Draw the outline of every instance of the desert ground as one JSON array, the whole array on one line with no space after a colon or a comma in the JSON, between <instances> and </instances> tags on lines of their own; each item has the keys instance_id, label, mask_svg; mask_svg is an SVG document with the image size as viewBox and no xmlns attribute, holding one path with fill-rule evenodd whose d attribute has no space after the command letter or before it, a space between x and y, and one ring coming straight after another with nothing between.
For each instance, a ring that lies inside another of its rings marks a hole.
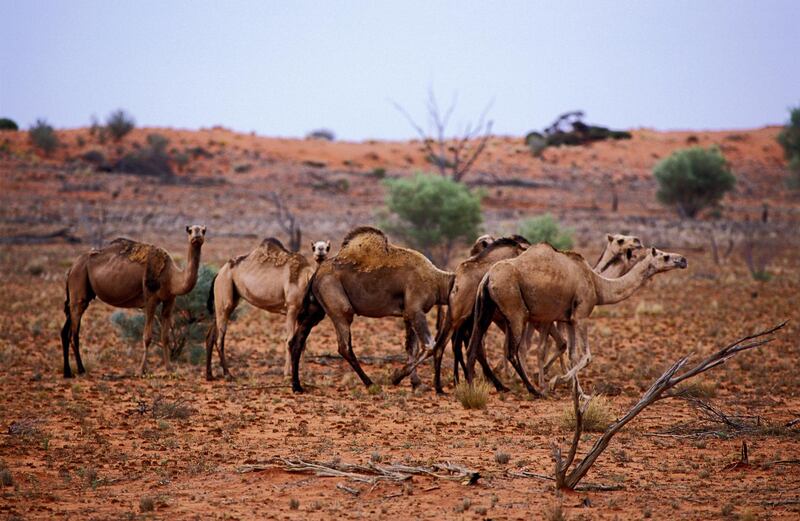
<instances>
[{"instance_id":1,"label":"desert ground","mask_svg":"<svg viewBox=\"0 0 800 521\"><path fill-rule=\"evenodd\" d=\"M135 376L142 347L122 340L110 319L114 309L95 300L84 317L81 348L88 374L64 380L59 332L63 322L64 274L78 254L121 235L163 245L181 265L186 257L185 225L199 223L208 227L202 263L217 267L272 234L285 240L265 192L278 191L302 223L304 241L330 239L335 253L348 228L375 222L385 196L381 178L429 170L420 142L331 142L263 137L216 128L202 130L136 129L120 143L96 144L86 128L59 131L65 146L46 159L33 152L24 133L0 133L0 489L0 515L8 519L246 519L415 518L446 519L731 519L797 519L800 515L800 343L800 199L784 188L785 169L776 128L714 132L636 130L632 140L546 150L542 158L533 158L519 136L495 137L465 181L484 190L484 230L497 235L512 232L519 219L548 211L574 230L577 250L592 262L600 253L606 233L632 232L649 244L687 256L690 268L657 276L626 302L594 310L589 335L595 359L581 374L584 390L603 396L613 417L623 414L662 371L681 356L694 352L694 360L747 334L789 321L770 344L740 355L700 377L692 392L724 413L729 422L703 414L691 401L669 398L650 407L618 434L585 478L589 490L555 492L551 443L567 448L573 432L564 422L572 400L563 386L547 399L532 399L514 376L504 376L512 392L491 395L485 410L466 410L453 396L449 348L444 362L447 395L388 384L388 376L404 361L402 321L355 318L352 343L368 374L382 385L367 390L337 352L334 331L327 318L311 334L300 374L307 393L294 395L283 373L283 318L246 306L229 329L226 352L235 379L204 380L204 362L179 361L173 373L164 371L158 347L150 349L150 376ZM690 144L719 146L738 178L737 189L725 198L719 215L684 221L656 201L651 168L661 158ZM100 171L81 157L93 149L109 159L143 146L148 133L167 136L172 156L185 155L169 180ZM449 463L480 474L473 484L440 471L403 480L362 481L290 471L285 462L298 460L331 466L400 464L429 469ZM754 280L743 258L749 250L769 270L768 280ZM487 348L493 361L501 359L501 335L493 330ZM584 433L578 457L590 448L597 432ZM433 368L425 363L419 375L430 386ZM452 262L467 258L466 243ZM748 447L748 462L740 461L743 443Z\"/></svg>"}]
</instances>

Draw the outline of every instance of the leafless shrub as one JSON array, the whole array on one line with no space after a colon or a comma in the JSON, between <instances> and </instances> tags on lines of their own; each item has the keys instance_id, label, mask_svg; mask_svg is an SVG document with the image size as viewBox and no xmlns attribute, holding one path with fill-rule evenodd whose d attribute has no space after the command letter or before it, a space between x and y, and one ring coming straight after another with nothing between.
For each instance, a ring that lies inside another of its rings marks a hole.
<instances>
[{"instance_id":1,"label":"leafless shrub","mask_svg":"<svg viewBox=\"0 0 800 521\"><path fill-rule=\"evenodd\" d=\"M289 207L284 196L276 192L269 192L263 197L274 205L274 217L282 231L289 237L289 249L294 252L298 252L301 247L302 234L300 225L295 215Z\"/></svg>"},{"instance_id":2,"label":"leafless shrub","mask_svg":"<svg viewBox=\"0 0 800 521\"><path fill-rule=\"evenodd\" d=\"M555 466L555 482L558 489L574 489L606 448L615 434L647 407L662 399L681 396L669 391L686 380L694 377L724 363L739 352L757 348L774 340L773 334L785 326L786 321L771 328L743 337L713 353L701 361L697 365L680 375L675 375L688 364L689 355L680 358L655 381L639 400L623 417L612 423L596 441L594 445L581 461L572 468L583 431L584 416L593 399L581 405L579 398L579 385L577 375L572 378L573 405L576 421L574 434L566 459L562 454L561 449L553 442L552 453Z\"/></svg>"},{"instance_id":3,"label":"leafless shrub","mask_svg":"<svg viewBox=\"0 0 800 521\"><path fill-rule=\"evenodd\" d=\"M465 409L481 409L485 408L490 394L491 388L490 384L482 380L475 379L471 385L463 380L456 385L455 392L455 396Z\"/></svg>"},{"instance_id":4,"label":"leafless shrub","mask_svg":"<svg viewBox=\"0 0 800 521\"><path fill-rule=\"evenodd\" d=\"M170 401L165 399L161 396L157 396L154 400L151 410L154 419L186 419L194 413L194 410L182 400Z\"/></svg>"},{"instance_id":5,"label":"leafless shrub","mask_svg":"<svg viewBox=\"0 0 800 521\"><path fill-rule=\"evenodd\" d=\"M427 114L432 131L426 131L418 124L402 106L395 102L394 106L407 120L421 138L429 162L433 164L441 175L460 182L473 166L475 162L484 150L491 135L493 121L485 119L492 103L483 110L476 124L467 123L461 135L457 137L447 138L447 131L451 118L457 104L457 98L455 94L449 107L442 113L432 89L428 89Z\"/></svg>"}]
</instances>

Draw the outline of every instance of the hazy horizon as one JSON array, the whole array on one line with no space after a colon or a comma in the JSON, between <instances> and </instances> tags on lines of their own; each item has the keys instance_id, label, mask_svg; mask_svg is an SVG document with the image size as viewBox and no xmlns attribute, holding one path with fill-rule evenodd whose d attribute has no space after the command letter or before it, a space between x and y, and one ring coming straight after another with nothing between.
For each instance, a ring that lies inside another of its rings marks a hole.
<instances>
[{"instance_id":1,"label":"hazy horizon","mask_svg":"<svg viewBox=\"0 0 800 521\"><path fill-rule=\"evenodd\" d=\"M586 111L586 121L616 128L652 128L662 130L710 130L751 128L780 124L788 119L788 108L800 104L800 71L790 63L800 46L800 32L793 26L800 17L800 2L785 0L747 1L597 2L405 2L401 4L356 1L271 3L253 2L118 2L37 0L29 2L0 1L6 28L0 35L0 117L10 117L26 128L42 117L58 128L87 127L93 115L100 120L119 107L133 115L138 125L192 129L219 126L268 136L300 137L317 128L330 128L340 140L406 139L418 136L391 102L402 104L422 125L426 123L425 100L431 87L444 108L456 92L459 100L449 133L458 133L468 121L475 121L489 102L496 135L519 135L548 125L559 113L579 109Z\"/></svg>"}]
</instances>

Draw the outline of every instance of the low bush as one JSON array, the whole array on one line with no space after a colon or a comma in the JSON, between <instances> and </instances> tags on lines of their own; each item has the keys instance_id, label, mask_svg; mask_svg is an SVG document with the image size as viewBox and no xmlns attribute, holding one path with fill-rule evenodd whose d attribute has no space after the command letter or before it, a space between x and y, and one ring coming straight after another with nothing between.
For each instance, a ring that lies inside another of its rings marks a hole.
<instances>
[{"instance_id":1,"label":"low bush","mask_svg":"<svg viewBox=\"0 0 800 521\"><path fill-rule=\"evenodd\" d=\"M591 401L586 411L583 416L583 431L588 432L604 432L614 420L614 415L612 406L609 400L603 396L595 396ZM569 404L564 410L562 418L562 426L573 431L576 425L576 418L573 404Z\"/></svg>"},{"instance_id":2,"label":"low bush","mask_svg":"<svg viewBox=\"0 0 800 521\"><path fill-rule=\"evenodd\" d=\"M335 134L332 130L326 129L317 129L312 131L307 134L306 139L312 139L328 141L335 141Z\"/></svg>"},{"instance_id":3,"label":"low bush","mask_svg":"<svg viewBox=\"0 0 800 521\"><path fill-rule=\"evenodd\" d=\"M113 171L137 175L157 177L164 179L172 178L175 175L170 163L170 158L167 152L168 139L160 134L150 134L146 137L148 146L141 150L127 154L120 159L113 167Z\"/></svg>"},{"instance_id":4,"label":"low bush","mask_svg":"<svg viewBox=\"0 0 800 521\"><path fill-rule=\"evenodd\" d=\"M536 217L530 218L520 223L518 227L518 233L523 236L533 244L542 242L547 243L559 250L567 250L573 247L573 232L571 229L562 227L551 214L546 214Z\"/></svg>"},{"instance_id":5,"label":"low bush","mask_svg":"<svg viewBox=\"0 0 800 521\"><path fill-rule=\"evenodd\" d=\"M111 137L116 141L120 141L123 137L133 130L135 126L135 122L133 118L123 110L119 109L111 113L106 120L106 128Z\"/></svg>"},{"instance_id":6,"label":"low bush","mask_svg":"<svg viewBox=\"0 0 800 521\"><path fill-rule=\"evenodd\" d=\"M708 149L694 147L677 151L657 164L652 171L659 185L656 196L661 203L675 207L681 216L693 218L703 209L717 205L725 194L734 188L736 180L721 152L715 146Z\"/></svg>"},{"instance_id":7,"label":"low bush","mask_svg":"<svg viewBox=\"0 0 800 521\"><path fill-rule=\"evenodd\" d=\"M461 380L456 386L454 391L456 399L460 402L465 409L484 409L488 401L490 395L491 387L489 383L483 380L475 379L472 384L468 384L465 380Z\"/></svg>"},{"instance_id":8,"label":"low bush","mask_svg":"<svg viewBox=\"0 0 800 521\"><path fill-rule=\"evenodd\" d=\"M31 143L40 150L48 157L59 145L59 139L53 127L48 124L46 120L40 119L29 130L29 135Z\"/></svg>"},{"instance_id":9,"label":"low bush","mask_svg":"<svg viewBox=\"0 0 800 521\"><path fill-rule=\"evenodd\" d=\"M15 131L20 130L16 122L8 118L0 118L0 131Z\"/></svg>"}]
</instances>

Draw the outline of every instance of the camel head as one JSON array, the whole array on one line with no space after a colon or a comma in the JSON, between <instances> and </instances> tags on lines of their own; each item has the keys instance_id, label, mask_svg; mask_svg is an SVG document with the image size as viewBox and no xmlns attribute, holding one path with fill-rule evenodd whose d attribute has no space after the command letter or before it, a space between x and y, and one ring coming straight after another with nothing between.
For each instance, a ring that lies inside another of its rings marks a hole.
<instances>
[{"instance_id":1,"label":"camel head","mask_svg":"<svg viewBox=\"0 0 800 521\"><path fill-rule=\"evenodd\" d=\"M494 237L488 234L486 234L477 238L470 251L470 255L475 255L479 253L495 241Z\"/></svg>"},{"instance_id":2,"label":"camel head","mask_svg":"<svg viewBox=\"0 0 800 521\"><path fill-rule=\"evenodd\" d=\"M204 239L206 231L206 227L203 225L186 225L186 231L188 235L190 244L193 246L202 246Z\"/></svg>"},{"instance_id":3,"label":"camel head","mask_svg":"<svg viewBox=\"0 0 800 521\"><path fill-rule=\"evenodd\" d=\"M642 251L644 247L641 241L638 237L634 236L618 234L607 234L608 245L607 246L614 257L619 256L625 256L626 260L629 261L638 256Z\"/></svg>"},{"instance_id":4,"label":"camel head","mask_svg":"<svg viewBox=\"0 0 800 521\"><path fill-rule=\"evenodd\" d=\"M669 271L675 269L685 269L688 265L686 258L676 253L664 252L653 247L650 248L642 261L647 264L647 272L648 276L663 272Z\"/></svg>"},{"instance_id":5,"label":"camel head","mask_svg":"<svg viewBox=\"0 0 800 521\"><path fill-rule=\"evenodd\" d=\"M316 241L311 244L313 256L317 263L322 263L327 257L330 251L330 241Z\"/></svg>"}]
</instances>

